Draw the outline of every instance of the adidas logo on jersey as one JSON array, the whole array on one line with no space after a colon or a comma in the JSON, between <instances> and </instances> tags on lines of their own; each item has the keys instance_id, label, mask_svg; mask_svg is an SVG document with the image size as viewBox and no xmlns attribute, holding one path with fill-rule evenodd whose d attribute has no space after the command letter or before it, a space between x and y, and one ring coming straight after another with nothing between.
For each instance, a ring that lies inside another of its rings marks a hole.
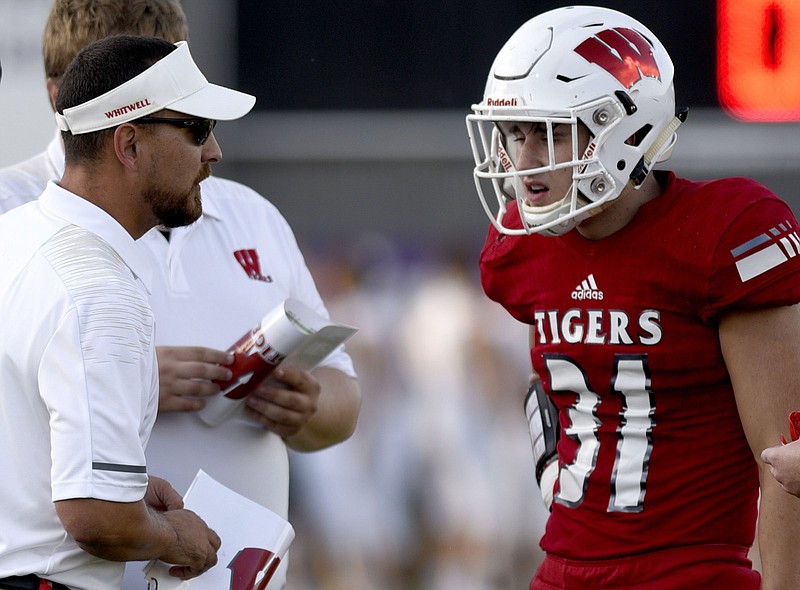
<instances>
[{"instance_id":1,"label":"adidas logo on jersey","mask_svg":"<svg viewBox=\"0 0 800 590\"><path fill-rule=\"evenodd\" d=\"M603 291L599 290L594 277L593 274L589 274L587 278L580 283L574 290L571 295L574 300L595 300L599 301L603 299L604 295Z\"/></svg>"}]
</instances>

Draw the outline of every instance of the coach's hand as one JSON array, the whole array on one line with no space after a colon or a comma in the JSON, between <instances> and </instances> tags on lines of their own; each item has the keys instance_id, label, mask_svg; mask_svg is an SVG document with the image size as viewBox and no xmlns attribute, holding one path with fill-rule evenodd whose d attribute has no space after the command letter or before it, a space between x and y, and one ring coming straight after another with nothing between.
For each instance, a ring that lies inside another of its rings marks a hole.
<instances>
[{"instance_id":1,"label":"coach's hand","mask_svg":"<svg viewBox=\"0 0 800 590\"><path fill-rule=\"evenodd\" d=\"M160 383L158 413L198 411L204 407L206 402L202 398L218 393L221 389L213 380L226 381L232 377L231 371L225 365L233 363L233 353L202 347L180 347L162 346L156 348Z\"/></svg>"},{"instance_id":2,"label":"coach's hand","mask_svg":"<svg viewBox=\"0 0 800 590\"><path fill-rule=\"evenodd\" d=\"M289 438L301 431L317 412L321 388L319 381L308 371L296 368L285 368L279 367L246 398L246 408L249 415L259 423L284 439Z\"/></svg>"},{"instance_id":3,"label":"coach's hand","mask_svg":"<svg viewBox=\"0 0 800 590\"><path fill-rule=\"evenodd\" d=\"M177 492L169 482L161 478L150 475L148 487L144 499L145 503L152 509L160 512L174 510L183 508L184 504L182 496Z\"/></svg>"},{"instance_id":4,"label":"coach's hand","mask_svg":"<svg viewBox=\"0 0 800 590\"><path fill-rule=\"evenodd\" d=\"M159 556L159 559L169 564L176 564L169 568L170 575L186 580L200 575L212 567L217 563L217 552L221 544L221 540L215 531L209 528L205 522L191 510L179 509L163 513L176 535L176 542L166 552Z\"/></svg>"}]
</instances>

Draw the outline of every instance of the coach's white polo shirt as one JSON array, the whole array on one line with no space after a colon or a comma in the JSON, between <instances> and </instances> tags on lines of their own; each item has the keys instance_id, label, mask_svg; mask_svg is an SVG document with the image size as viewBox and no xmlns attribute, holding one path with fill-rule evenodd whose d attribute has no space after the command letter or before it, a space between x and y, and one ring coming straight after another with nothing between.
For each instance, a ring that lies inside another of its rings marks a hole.
<instances>
[{"instance_id":1,"label":"coach's white polo shirt","mask_svg":"<svg viewBox=\"0 0 800 590\"><path fill-rule=\"evenodd\" d=\"M48 145L47 150L25 161L0 169L0 215L5 213L23 204L37 199L44 190L48 181L52 180L56 181L60 180L64 172L64 150L60 135L60 131L56 129L56 134Z\"/></svg>"},{"instance_id":2,"label":"coach's white polo shirt","mask_svg":"<svg viewBox=\"0 0 800 590\"><path fill-rule=\"evenodd\" d=\"M149 263L154 271L151 303L157 323L156 340L157 345L201 346L225 350L268 311L288 297L298 299L326 316L327 312L288 222L266 198L240 183L212 176L201 183L203 215L193 226L172 230L169 242L155 228L136 242L150 254ZM286 446L280 437L255 424L232 420L214 428L205 425L196 414L186 413L164 413L156 421L147 450L148 472L166 479L183 494L200 468L231 488L287 518L289 493L289 466ZM64 171L64 149L57 132L45 152L14 166L0 170L0 214L35 198L48 180L59 179ZM342 348L321 363L355 377L351 359ZM123 590L141 590L143 577L141 562L127 567ZM285 584L286 567L283 563L267 588L277 590Z\"/></svg>"},{"instance_id":3,"label":"coach's white polo shirt","mask_svg":"<svg viewBox=\"0 0 800 590\"><path fill-rule=\"evenodd\" d=\"M191 226L172 230L169 242L155 228L138 241L151 252L155 272L151 302L157 320L156 341L158 345L197 345L225 350L256 324L271 309L289 297L297 298L327 317L327 312L288 223L272 204L253 190L239 183L211 176L201 184L203 216ZM148 469L155 475L164 475L181 492L185 491L200 468L229 487L283 516L288 517L289 487L289 467L286 446L279 436L252 422L230 420L216 427L209 427L194 413L164 413L156 421L147 451ZM351 358L340 348L322 363L355 377ZM268 588L281 588L285 579L285 566L280 566ZM130 578L141 580L141 573L130 567L125 577L125 590L136 588Z\"/></svg>"},{"instance_id":4,"label":"coach's white polo shirt","mask_svg":"<svg viewBox=\"0 0 800 590\"><path fill-rule=\"evenodd\" d=\"M0 217L0 450L0 577L34 573L77 589L93 590L120 587L124 564L98 559L81 550L66 533L55 511L53 501L86 497L118 502L136 502L143 497L148 483L144 450L157 408L158 383L153 335L154 323L146 293L151 271L141 250L127 232L104 211L50 182L39 200L20 207Z\"/></svg>"}]
</instances>

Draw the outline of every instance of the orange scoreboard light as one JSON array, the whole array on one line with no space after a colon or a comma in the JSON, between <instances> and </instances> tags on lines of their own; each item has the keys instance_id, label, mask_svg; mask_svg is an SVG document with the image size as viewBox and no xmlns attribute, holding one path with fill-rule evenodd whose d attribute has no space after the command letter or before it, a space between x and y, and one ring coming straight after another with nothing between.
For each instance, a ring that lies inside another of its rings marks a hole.
<instances>
[{"instance_id":1,"label":"orange scoreboard light","mask_svg":"<svg viewBox=\"0 0 800 590\"><path fill-rule=\"evenodd\" d=\"M740 120L766 122L800 121L800 0L717 0L717 87L721 107L733 117Z\"/></svg>"}]
</instances>

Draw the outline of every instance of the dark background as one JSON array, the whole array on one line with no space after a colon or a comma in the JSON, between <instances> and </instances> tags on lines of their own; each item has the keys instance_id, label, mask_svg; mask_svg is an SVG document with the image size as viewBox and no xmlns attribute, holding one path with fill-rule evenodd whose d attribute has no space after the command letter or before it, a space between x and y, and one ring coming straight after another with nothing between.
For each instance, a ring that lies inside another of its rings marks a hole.
<instances>
[{"instance_id":1,"label":"dark background","mask_svg":"<svg viewBox=\"0 0 800 590\"><path fill-rule=\"evenodd\" d=\"M546 10L564 6L565 2L520 0L492 2L348 0L343 2L316 0L238 0L239 88L257 96L256 110L335 109L463 109L480 100L491 63L503 43L523 22ZM643 22L665 45L676 66L678 103L696 107L717 107L715 55L716 20L714 0L673 0L657 2L642 0L595 1L591 4L620 10Z\"/></svg>"},{"instance_id":2,"label":"dark background","mask_svg":"<svg viewBox=\"0 0 800 590\"><path fill-rule=\"evenodd\" d=\"M205 0L192 25L193 40L218 38L208 58L220 57L224 45L231 55L221 70L232 85L257 96L256 108L247 118L217 126L226 154L215 173L247 183L273 202L286 216L302 243L321 243L332 251L350 247L363 234L374 233L426 251L461 251L473 259L480 249L488 221L477 198L472 172L473 164L464 119L473 103L480 102L491 62L507 39L521 25L538 13L569 4L563 1L507 0L501 2L440 0L224 0L236 8L227 13L218 8L222 0ZM671 161L659 165L692 180L745 175L763 183L800 212L800 123L741 122L730 117L718 106L716 71L716 0L597 0L595 4L625 12L644 23L665 45L675 64L677 104L691 107L689 119L679 132L679 142Z\"/></svg>"}]
</instances>

